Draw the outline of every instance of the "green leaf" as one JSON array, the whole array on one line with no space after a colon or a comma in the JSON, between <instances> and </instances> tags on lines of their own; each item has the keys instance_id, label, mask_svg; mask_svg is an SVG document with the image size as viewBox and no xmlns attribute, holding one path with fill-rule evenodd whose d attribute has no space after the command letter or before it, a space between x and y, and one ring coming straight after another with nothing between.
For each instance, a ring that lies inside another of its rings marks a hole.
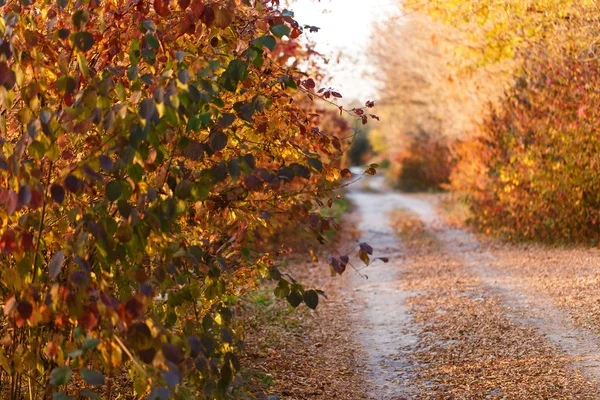
<instances>
[{"instance_id":1,"label":"green leaf","mask_svg":"<svg viewBox=\"0 0 600 400\"><path fill-rule=\"evenodd\" d=\"M286 280L281 279L278 284L274 291L275 296L279 298L284 298L290 295L290 289L289 284Z\"/></svg>"},{"instance_id":2,"label":"green leaf","mask_svg":"<svg viewBox=\"0 0 600 400\"><path fill-rule=\"evenodd\" d=\"M91 337L87 337L83 342L82 347L83 350L88 350L96 348L99 345L100 341L99 339Z\"/></svg>"},{"instance_id":3,"label":"green leaf","mask_svg":"<svg viewBox=\"0 0 600 400\"><path fill-rule=\"evenodd\" d=\"M272 51L275 49L276 43L276 39L272 36L271 35L267 35L257 39L256 42L257 43L261 45L261 47L265 47Z\"/></svg>"},{"instance_id":4,"label":"green leaf","mask_svg":"<svg viewBox=\"0 0 600 400\"><path fill-rule=\"evenodd\" d=\"M66 392L62 391L58 392L56 392L52 394L52 400L76 400L73 396L69 396Z\"/></svg>"},{"instance_id":5,"label":"green leaf","mask_svg":"<svg viewBox=\"0 0 600 400\"><path fill-rule=\"evenodd\" d=\"M88 22L90 18L89 11L86 9L80 9L74 13L71 19L72 19L73 26L74 26L78 29L82 29L87 22Z\"/></svg>"},{"instance_id":6,"label":"green leaf","mask_svg":"<svg viewBox=\"0 0 600 400\"><path fill-rule=\"evenodd\" d=\"M129 68L127 72L127 76L130 81L136 80L139 74L139 68L137 64L134 64Z\"/></svg>"},{"instance_id":7,"label":"green leaf","mask_svg":"<svg viewBox=\"0 0 600 400\"><path fill-rule=\"evenodd\" d=\"M253 109L257 112L262 112L271 105L271 99L263 95L257 95L253 98L252 103Z\"/></svg>"},{"instance_id":8,"label":"green leaf","mask_svg":"<svg viewBox=\"0 0 600 400\"><path fill-rule=\"evenodd\" d=\"M84 389L80 389L79 392L80 396L81 396L95 400L101 400L101 398L99 395L92 391L86 388L82 388Z\"/></svg>"},{"instance_id":9,"label":"green leaf","mask_svg":"<svg viewBox=\"0 0 600 400\"><path fill-rule=\"evenodd\" d=\"M304 293L304 294L303 298L306 305L313 310L316 309L319 301L318 294L315 290L309 290Z\"/></svg>"},{"instance_id":10,"label":"green leaf","mask_svg":"<svg viewBox=\"0 0 600 400\"><path fill-rule=\"evenodd\" d=\"M94 43L94 39L92 35L88 32L83 31L75 33L71 36L71 40L76 47L85 52L89 50L93 47Z\"/></svg>"},{"instance_id":11,"label":"green leaf","mask_svg":"<svg viewBox=\"0 0 600 400\"><path fill-rule=\"evenodd\" d=\"M84 350L78 349L71 351L67 353L68 356L73 359L78 357L82 355Z\"/></svg>"},{"instance_id":12,"label":"green leaf","mask_svg":"<svg viewBox=\"0 0 600 400\"><path fill-rule=\"evenodd\" d=\"M209 136L208 141L209 139L209 147L215 152L223 150L226 146L228 140L227 135L220 131L213 131Z\"/></svg>"},{"instance_id":13,"label":"green leaf","mask_svg":"<svg viewBox=\"0 0 600 400\"><path fill-rule=\"evenodd\" d=\"M121 196L122 192L122 186L120 182L120 181L115 180L108 183L105 190L106 192L106 196L109 201L112 202L116 201Z\"/></svg>"},{"instance_id":14,"label":"green leaf","mask_svg":"<svg viewBox=\"0 0 600 400\"><path fill-rule=\"evenodd\" d=\"M311 167L320 172L321 171L323 167L322 163L318 158L314 158L310 157L309 159L308 157L308 163Z\"/></svg>"},{"instance_id":15,"label":"green leaf","mask_svg":"<svg viewBox=\"0 0 600 400\"><path fill-rule=\"evenodd\" d=\"M302 302L303 301L303 297L299 291L297 290L293 290L287 297L287 299L290 305L291 305L295 308L299 306Z\"/></svg>"},{"instance_id":16,"label":"green leaf","mask_svg":"<svg viewBox=\"0 0 600 400\"><path fill-rule=\"evenodd\" d=\"M148 34L144 37L146 38L146 42L149 47L153 49L158 49L159 47L159 42L156 36L152 34Z\"/></svg>"},{"instance_id":17,"label":"green leaf","mask_svg":"<svg viewBox=\"0 0 600 400\"><path fill-rule=\"evenodd\" d=\"M287 25L283 24L279 24L272 27L271 26L271 31L276 37L281 38L284 36L289 36L291 32L291 30Z\"/></svg>"},{"instance_id":18,"label":"green leaf","mask_svg":"<svg viewBox=\"0 0 600 400\"><path fill-rule=\"evenodd\" d=\"M226 72L227 76L236 81L244 80L247 72L247 67L242 61L238 60L232 60L229 64Z\"/></svg>"},{"instance_id":19,"label":"green leaf","mask_svg":"<svg viewBox=\"0 0 600 400\"><path fill-rule=\"evenodd\" d=\"M82 369L80 372L82 379L86 381L88 384L97 386L100 385L104 385L105 381L105 378L103 374L99 372L89 369Z\"/></svg>"},{"instance_id":20,"label":"green leaf","mask_svg":"<svg viewBox=\"0 0 600 400\"><path fill-rule=\"evenodd\" d=\"M51 372L49 381L51 385L55 386L59 386L66 385L69 381L71 377L72 373L71 369L67 366L58 367L54 368Z\"/></svg>"},{"instance_id":21,"label":"green leaf","mask_svg":"<svg viewBox=\"0 0 600 400\"><path fill-rule=\"evenodd\" d=\"M137 183L142 179L144 172L144 168L138 164L137 163L128 166L127 169L128 174L131 179L136 183Z\"/></svg>"}]
</instances>

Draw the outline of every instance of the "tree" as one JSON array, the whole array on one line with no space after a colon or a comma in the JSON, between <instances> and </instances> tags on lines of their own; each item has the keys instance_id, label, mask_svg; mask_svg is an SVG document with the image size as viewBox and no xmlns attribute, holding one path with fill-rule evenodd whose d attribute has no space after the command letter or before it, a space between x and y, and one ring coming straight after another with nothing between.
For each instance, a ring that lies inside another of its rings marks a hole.
<instances>
[{"instance_id":1,"label":"tree","mask_svg":"<svg viewBox=\"0 0 600 400\"><path fill-rule=\"evenodd\" d=\"M416 13L400 18L391 18L376 29L373 39L372 53L377 65L378 75L382 88L382 98L378 103L383 121L379 125L380 134L386 139L387 151L394 163L391 173L401 181L407 179L411 181L409 185L414 188L415 183L403 167L404 163L417 163L424 176L439 176L439 171L450 170L449 157L427 157L428 164L423 164L422 154L411 154L412 150L421 149L434 152L437 148L446 147L449 142L464 137L473 131L482 120L481 110L485 104L498 98L506 86L514 63L504 62L482 68L475 68L456 55L460 50L468 46L475 47L477 43L459 30L434 21L428 16Z\"/></svg>"}]
</instances>

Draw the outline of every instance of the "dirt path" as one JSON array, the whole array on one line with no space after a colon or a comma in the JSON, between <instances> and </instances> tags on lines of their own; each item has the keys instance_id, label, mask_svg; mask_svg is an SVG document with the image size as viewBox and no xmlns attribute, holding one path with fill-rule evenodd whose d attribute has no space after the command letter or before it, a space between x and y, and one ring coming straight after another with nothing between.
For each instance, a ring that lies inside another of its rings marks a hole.
<instances>
[{"instance_id":1,"label":"dirt path","mask_svg":"<svg viewBox=\"0 0 600 400\"><path fill-rule=\"evenodd\" d=\"M600 375L600 342L594 332L577 324L568 309L558 306L555 293L544 289L545 285L535 285L516 273L519 269L505 267L510 264L502 252L488 250L467 232L444 225L438 218L432 203L419 198L381 190L381 180L372 180L369 188L355 189L349 195L361 220L362 240L371 243L378 254L390 255L394 259L388 264L377 263L364 271L370 278L366 280L357 275L349 282L361 307L362 324L359 338L368 357L371 399L404 399L599 399L598 382ZM390 225L392 212L404 209L404 219L422 227L420 231L411 231L400 239Z\"/></svg>"}]
</instances>

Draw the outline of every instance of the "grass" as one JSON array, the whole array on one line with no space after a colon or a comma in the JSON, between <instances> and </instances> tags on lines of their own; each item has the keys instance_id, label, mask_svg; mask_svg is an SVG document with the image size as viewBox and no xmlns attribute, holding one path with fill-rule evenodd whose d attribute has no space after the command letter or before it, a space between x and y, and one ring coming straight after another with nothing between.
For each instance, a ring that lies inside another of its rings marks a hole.
<instances>
[{"instance_id":1,"label":"grass","mask_svg":"<svg viewBox=\"0 0 600 400\"><path fill-rule=\"evenodd\" d=\"M351 212L353 207L351 202L345 198L338 198L333 200L332 206L329 208L323 208L320 213L320 214L324 216L333 218L336 222L341 223L343 215L349 212Z\"/></svg>"}]
</instances>

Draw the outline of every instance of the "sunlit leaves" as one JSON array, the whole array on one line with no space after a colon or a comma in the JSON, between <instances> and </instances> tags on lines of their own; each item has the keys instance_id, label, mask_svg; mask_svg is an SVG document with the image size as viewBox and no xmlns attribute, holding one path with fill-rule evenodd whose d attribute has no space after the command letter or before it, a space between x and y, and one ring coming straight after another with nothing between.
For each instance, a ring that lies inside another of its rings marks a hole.
<instances>
[{"instance_id":1,"label":"sunlit leaves","mask_svg":"<svg viewBox=\"0 0 600 400\"><path fill-rule=\"evenodd\" d=\"M320 292L308 289L271 267L283 252L267 249L284 225L308 230L322 242L336 223L319 215L319 209L338 185L341 136L348 125L336 118L327 129L321 129L320 111L296 89L307 76L289 62L295 60L311 69L309 52L293 41L302 31L288 12L246 1L238 2L189 0L94 4L61 1L21 8L19 15L5 17L6 39L0 46L0 95L3 105L0 146L0 203L5 211L0 246L5 262L0 268L6 297L4 311L19 345L4 349L14 359L16 349L40 346L44 367L24 365L27 373L41 383L33 397L102 398L109 373L120 377L130 359L133 369L123 394L162 399L184 391L209 398L224 398L240 367L236 357L240 332L229 307L261 277L278 280L276 295L296 306L318 307Z\"/></svg>"}]
</instances>

